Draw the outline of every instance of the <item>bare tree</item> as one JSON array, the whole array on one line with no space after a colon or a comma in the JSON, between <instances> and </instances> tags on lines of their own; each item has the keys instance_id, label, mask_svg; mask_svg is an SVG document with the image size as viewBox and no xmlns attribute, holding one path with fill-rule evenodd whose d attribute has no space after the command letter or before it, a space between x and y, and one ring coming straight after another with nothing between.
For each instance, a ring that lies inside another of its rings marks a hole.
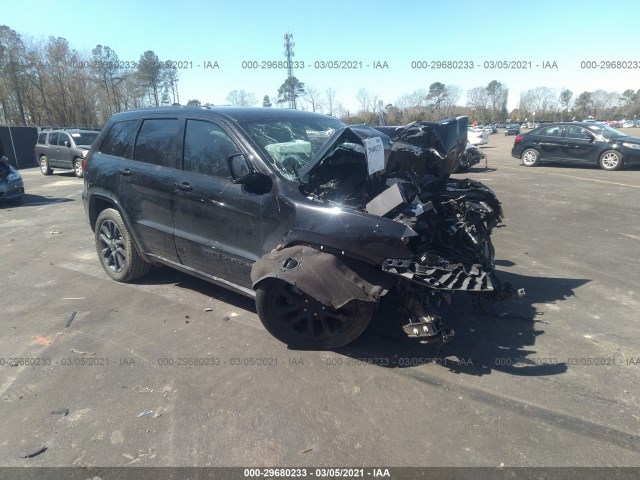
<instances>
[{"instance_id":1,"label":"bare tree","mask_svg":"<svg viewBox=\"0 0 640 480\"><path fill-rule=\"evenodd\" d=\"M536 87L522 93L520 99L520 106L526 116L535 112L537 119L543 119L550 118L553 111L555 111L556 101L555 91L548 87Z\"/></svg>"},{"instance_id":2,"label":"bare tree","mask_svg":"<svg viewBox=\"0 0 640 480\"><path fill-rule=\"evenodd\" d=\"M558 100L558 104L562 107L562 111L564 112L565 117L568 117L568 113L570 109L572 97L573 97L573 92L567 89L563 89L560 93Z\"/></svg>"},{"instance_id":3,"label":"bare tree","mask_svg":"<svg viewBox=\"0 0 640 480\"><path fill-rule=\"evenodd\" d=\"M467 90L467 107L471 109L475 117L482 122L485 122L486 113L488 109L489 99L487 91L485 87L480 86Z\"/></svg>"},{"instance_id":4,"label":"bare tree","mask_svg":"<svg viewBox=\"0 0 640 480\"><path fill-rule=\"evenodd\" d=\"M250 92L246 92L245 90L232 90L225 99L232 105L241 106L253 106L258 102L254 94Z\"/></svg>"},{"instance_id":5,"label":"bare tree","mask_svg":"<svg viewBox=\"0 0 640 480\"><path fill-rule=\"evenodd\" d=\"M506 106L508 94L508 90L504 84L496 80L492 80L487 86L486 89L488 98L488 102L491 110L491 121L494 122L496 117L496 112L503 109L506 113Z\"/></svg>"},{"instance_id":6,"label":"bare tree","mask_svg":"<svg viewBox=\"0 0 640 480\"><path fill-rule=\"evenodd\" d=\"M305 94L302 97L304 101L308 103L311 108L313 112L319 111L321 112L324 105L321 92L316 88L312 86L307 85Z\"/></svg>"},{"instance_id":7,"label":"bare tree","mask_svg":"<svg viewBox=\"0 0 640 480\"><path fill-rule=\"evenodd\" d=\"M427 103L427 99L428 91L423 89L419 89L407 94L403 94L396 102L397 106L402 108L409 109L419 107L426 107Z\"/></svg>"},{"instance_id":8,"label":"bare tree","mask_svg":"<svg viewBox=\"0 0 640 480\"><path fill-rule=\"evenodd\" d=\"M330 87L325 90L325 97L327 101L328 113L328 114L333 116L334 114L334 108L336 96L336 91L332 88Z\"/></svg>"},{"instance_id":9,"label":"bare tree","mask_svg":"<svg viewBox=\"0 0 640 480\"><path fill-rule=\"evenodd\" d=\"M617 104L620 97L620 92L610 92L600 89L592 92L592 96L594 112L594 116L599 118L606 119L613 116L613 111Z\"/></svg>"},{"instance_id":10,"label":"bare tree","mask_svg":"<svg viewBox=\"0 0 640 480\"><path fill-rule=\"evenodd\" d=\"M357 93L356 98L361 106L361 110L364 112L375 112L377 106L378 100L377 94L371 92L361 87Z\"/></svg>"},{"instance_id":11,"label":"bare tree","mask_svg":"<svg viewBox=\"0 0 640 480\"><path fill-rule=\"evenodd\" d=\"M462 95L462 90L460 86L456 85L446 85L446 90L447 94L443 100L442 105L442 109L446 118L454 114L454 108Z\"/></svg>"}]
</instances>

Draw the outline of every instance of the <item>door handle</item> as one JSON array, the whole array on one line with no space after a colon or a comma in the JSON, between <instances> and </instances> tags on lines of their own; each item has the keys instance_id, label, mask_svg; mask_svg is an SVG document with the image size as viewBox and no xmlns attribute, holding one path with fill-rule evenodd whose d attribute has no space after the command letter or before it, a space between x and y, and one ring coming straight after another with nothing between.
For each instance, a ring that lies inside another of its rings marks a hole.
<instances>
[{"instance_id":1,"label":"door handle","mask_svg":"<svg viewBox=\"0 0 640 480\"><path fill-rule=\"evenodd\" d=\"M133 172L129 169L125 169L127 168L123 169L119 169L118 172L119 173L124 176L131 176Z\"/></svg>"},{"instance_id":2,"label":"door handle","mask_svg":"<svg viewBox=\"0 0 640 480\"><path fill-rule=\"evenodd\" d=\"M174 187L181 190L186 191L191 191L194 189L193 188L188 182L176 183L178 182L174 183Z\"/></svg>"}]
</instances>

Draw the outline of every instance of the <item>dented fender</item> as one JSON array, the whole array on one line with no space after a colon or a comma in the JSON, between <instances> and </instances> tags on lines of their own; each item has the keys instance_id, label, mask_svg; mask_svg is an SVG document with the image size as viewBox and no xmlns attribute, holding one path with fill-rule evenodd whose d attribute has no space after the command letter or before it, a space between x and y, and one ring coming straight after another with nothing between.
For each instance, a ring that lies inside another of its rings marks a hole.
<instances>
[{"instance_id":1,"label":"dented fender","mask_svg":"<svg viewBox=\"0 0 640 480\"><path fill-rule=\"evenodd\" d=\"M252 287L256 290L261 282L273 278L287 282L326 305L335 308L340 308L352 300L375 302L389 290L397 280L392 276L359 261L346 257L339 256L308 246L296 245L266 254L253 265L251 272Z\"/></svg>"}]
</instances>

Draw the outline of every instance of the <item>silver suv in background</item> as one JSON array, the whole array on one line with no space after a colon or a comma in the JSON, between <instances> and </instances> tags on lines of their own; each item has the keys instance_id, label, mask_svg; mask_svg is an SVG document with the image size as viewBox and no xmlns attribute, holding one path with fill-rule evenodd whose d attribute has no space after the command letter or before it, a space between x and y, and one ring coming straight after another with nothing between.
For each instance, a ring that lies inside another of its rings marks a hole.
<instances>
[{"instance_id":1,"label":"silver suv in background","mask_svg":"<svg viewBox=\"0 0 640 480\"><path fill-rule=\"evenodd\" d=\"M51 175L54 168L69 169L73 169L77 178L82 178L84 173L82 162L99 133L97 131L74 129L52 129L50 130L44 130L39 134L35 149L35 159L44 175Z\"/></svg>"}]
</instances>

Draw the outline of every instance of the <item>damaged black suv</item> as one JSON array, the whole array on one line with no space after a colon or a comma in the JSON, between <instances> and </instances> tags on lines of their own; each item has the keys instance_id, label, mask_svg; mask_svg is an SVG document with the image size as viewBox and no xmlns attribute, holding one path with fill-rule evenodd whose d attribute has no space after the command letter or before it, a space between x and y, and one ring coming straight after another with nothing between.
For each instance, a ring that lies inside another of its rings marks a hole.
<instances>
[{"instance_id":1,"label":"damaged black suv","mask_svg":"<svg viewBox=\"0 0 640 480\"><path fill-rule=\"evenodd\" d=\"M353 341L365 330L379 301L389 298L395 300L409 336L446 341L454 332L444 327L439 310L459 290L498 300L518 294L507 284L502 285L495 275L491 230L501 222L501 205L491 190L477 181L450 179L468 138L466 117L431 123L418 121L403 127L348 126L333 117L288 109L230 107L173 107L125 112L112 117L94 144L86 162L83 200L101 263L108 276L117 281L130 281L146 274L151 264L168 265L255 298L259 318L270 333L294 348L332 349Z\"/></svg>"}]
</instances>

